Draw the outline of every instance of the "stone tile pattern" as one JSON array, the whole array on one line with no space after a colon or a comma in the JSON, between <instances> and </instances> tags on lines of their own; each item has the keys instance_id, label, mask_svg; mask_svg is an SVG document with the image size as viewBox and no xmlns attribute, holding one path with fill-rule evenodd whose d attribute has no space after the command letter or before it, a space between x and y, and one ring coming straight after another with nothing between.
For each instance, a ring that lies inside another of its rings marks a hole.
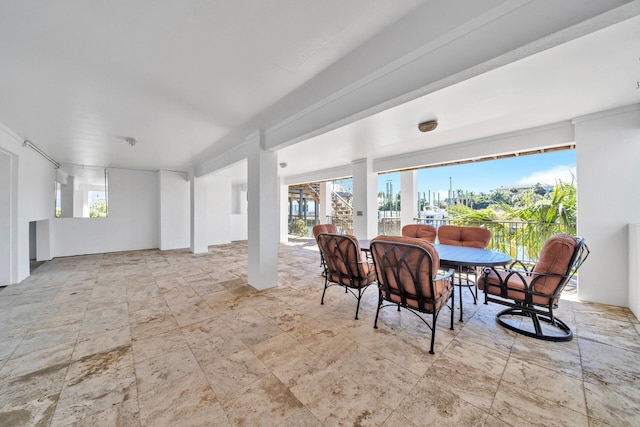
<instances>
[{"instance_id":1,"label":"stone tile pattern","mask_svg":"<svg viewBox=\"0 0 640 427\"><path fill-rule=\"evenodd\" d=\"M563 299L557 314L573 327L576 337L570 343L546 343L510 333L494 322L499 305L474 305L465 291L465 322L456 322L454 331L447 329L447 309L443 310L436 336L436 355L428 355L429 331L416 317L407 311L383 310L378 330L373 329L377 294L373 288L365 293L359 321L353 319L355 299L336 287L328 289L324 305L320 305L323 282L316 245L309 239L293 239L279 247L279 286L259 292L247 284L247 243L241 242L209 247L209 253L195 255L186 250L167 251L149 250L58 258L41 265L25 282L0 290L0 426L324 426L343 425L396 426L446 425L640 426L640 324L628 309Z\"/></svg>"}]
</instances>

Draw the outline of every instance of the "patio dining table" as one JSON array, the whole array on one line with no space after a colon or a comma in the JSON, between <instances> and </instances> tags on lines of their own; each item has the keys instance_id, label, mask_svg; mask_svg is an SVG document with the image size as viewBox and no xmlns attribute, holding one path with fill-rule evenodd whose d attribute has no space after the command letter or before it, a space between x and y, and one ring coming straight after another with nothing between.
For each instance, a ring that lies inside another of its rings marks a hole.
<instances>
[{"instance_id":1,"label":"patio dining table","mask_svg":"<svg viewBox=\"0 0 640 427\"><path fill-rule=\"evenodd\" d=\"M456 267L458 275L459 296L460 310L460 321L463 321L462 285L460 273L464 268L475 267L496 266L507 265L513 260L509 255L496 251L485 249L462 246L439 244L433 244L441 260L440 261L452 266ZM359 240L361 251L370 252L370 240Z\"/></svg>"}]
</instances>

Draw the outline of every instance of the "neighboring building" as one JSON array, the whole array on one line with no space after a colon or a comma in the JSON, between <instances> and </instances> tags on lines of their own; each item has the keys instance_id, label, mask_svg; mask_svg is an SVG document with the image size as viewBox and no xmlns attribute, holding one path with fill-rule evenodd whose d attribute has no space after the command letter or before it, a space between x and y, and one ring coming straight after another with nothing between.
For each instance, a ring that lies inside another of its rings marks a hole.
<instances>
[{"instance_id":1,"label":"neighboring building","mask_svg":"<svg viewBox=\"0 0 640 427\"><path fill-rule=\"evenodd\" d=\"M536 184L534 185L523 185L503 186L496 189L496 191L503 191L520 194L528 190L533 189L539 188L545 192L543 193L548 193L553 191L554 186L549 185L545 184Z\"/></svg>"}]
</instances>

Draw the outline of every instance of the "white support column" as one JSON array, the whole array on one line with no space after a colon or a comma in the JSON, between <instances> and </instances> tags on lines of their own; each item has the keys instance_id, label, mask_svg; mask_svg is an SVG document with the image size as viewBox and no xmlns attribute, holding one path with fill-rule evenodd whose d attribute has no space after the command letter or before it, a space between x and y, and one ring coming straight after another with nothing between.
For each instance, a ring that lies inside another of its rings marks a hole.
<instances>
[{"instance_id":1,"label":"white support column","mask_svg":"<svg viewBox=\"0 0 640 427\"><path fill-rule=\"evenodd\" d=\"M280 181L277 175L277 153L264 150L264 135L260 131L251 135L247 140L249 152L248 158L248 280L250 285L257 289L264 289L277 286L278 280L277 274L278 258L279 228L280 223L278 214L279 208L278 197Z\"/></svg>"},{"instance_id":2,"label":"white support column","mask_svg":"<svg viewBox=\"0 0 640 427\"><path fill-rule=\"evenodd\" d=\"M232 208L231 203L221 203L221 201L232 201L232 182L230 177L214 175L206 176L207 200L207 245L217 245L231 242L231 220Z\"/></svg>"},{"instance_id":3,"label":"white support column","mask_svg":"<svg viewBox=\"0 0 640 427\"><path fill-rule=\"evenodd\" d=\"M17 226L16 222L17 204L17 161L17 156L6 152L0 149L0 286L4 286L18 282L17 277Z\"/></svg>"},{"instance_id":4,"label":"white support column","mask_svg":"<svg viewBox=\"0 0 640 427\"><path fill-rule=\"evenodd\" d=\"M65 183L60 185L61 197L60 196L61 212L60 217L65 218L69 218L74 217L74 176L68 176Z\"/></svg>"},{"instance_id":5,"label":"white support column","mask_svg":"<svg viewBox=\"0 0 640 427\"><path fill-rule=\"evenodd\" d=\"M417 205L418 201L417 188L417 170L407 171L401 173L401 227L410 224L415 223L414 219L416 216L418 210Z\"/></svg>"},{"instance_id":6,"label":"white support column","mask_svg":"<svg viewBox=\"0 0 640 427\"><path fill-rule=\"evenodd\" d=\"M288 195L288 186L284 182L284 178L280 176L278 180L279 184L279 198L280 204L279 208L280 228L280 242L283 243L288 241L288 202L289 204Z\"/></svg>"},{"instance_id":7,"label":"white support column","mask_svg":"<svg viewBox=\"0 0 640 427\"><path fill-rule=\"evenodd\" d=\"M191 243L190 248L193 253L205 253L208 251L207 238L207 191L206 180L201 177L195 177L191 171L189 174L191 202Z\"/></svg>"},{"instance_id":8,"label":"white support column","mask_svg":"<svg viewBox=\"0 0 640 427\"><path fill-rule=\"evenodd\" d=\"M190 191L190 183L187 178L187 174L183 172L178 172L162 170L158 172L158 181L160 205L159 210L159 246L160 250L169 250L190 247L190 229L191 225L190 220L190 202L191 198Z\"/></svg>"},{"instance_id":9,"label":"white support column","mask_svg":"<svg viewBox=\"0 0 640 427\"><path fill-rule=\"evenodd\" d=\"M320 201L319 212L319 221L321 225L327 223L327 217L332 215L332 210L331 187L332 186L331 182L320 182L319 197Z\"/></svg>"},{"instance_id":10,"label":"white support column","mask_svg":"<svg viewBox=\"0 0 640 427\"><path fill-rule=\"evenodd\" d=\"M637 169L640 152L640 104L598 113L575 119L576 165L578 189L577 220L578 234L584 238L591 251L588 259L580 269L578 280L578 296L581 300L621 306L629 306L629 224L640 223L640 199L636 196L640 183L640 175ZM603 194L609 201L614 201L615 208L603 210ZM610 165L603 174L603 165Z\"/></svg>"},{"instance_id":11,"label":"white support column","mask_svg":"<svg viewBox=\"0 0 640 427\"><path fill-rule=\"evenodd\" d=\"M378 235L377 189L377 175L373 170L373 164L372 159L360 159L352 162L353 180L353 227L354 235L360 239L370 239Z\"/></svg>"},{"instance_id":12,"label":"white support column","mask_svg":"<svg viewBox=\"0 0 640 427\"><path fill-rule=\"evenodd\" d=\"M628 298L628 306L633 313L638 318L640 318L640 224L629 224L629 247L628 251L629 255L628 260L629 264L628 275L629 279Z\"/></svg>"}]
</instances>

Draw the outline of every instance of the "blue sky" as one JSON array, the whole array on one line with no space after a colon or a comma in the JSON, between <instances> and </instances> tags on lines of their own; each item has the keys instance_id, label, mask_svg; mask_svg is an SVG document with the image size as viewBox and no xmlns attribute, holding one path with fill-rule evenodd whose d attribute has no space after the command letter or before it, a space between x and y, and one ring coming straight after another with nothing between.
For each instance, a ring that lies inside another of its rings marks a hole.
<instances>
[{"instance_id":1,"label":"blue sky","mask_svg":"<svg viewBox=\"0 0 640 427\"><path fill-rule=\"evenodd\" d=\"M502 186L522 185L539 183L553 185L559 180L566 182L572 182L572 172L575 176L575 150L564 150L557 152L544 154L524 156L498 160L443 167L423 169L418 171L418 191L428 193L429 189L432 195L436 192L440 193L441 200L445 198L449 189L449 178L451 177L453 191L460 189L478 194L482 192L487 193ZM386 193L387 180L391 180L393 187L393 193L398 193L400 189L400 173L378 175L378 192L382 191Z\"/></svg>"}]
</instances>

